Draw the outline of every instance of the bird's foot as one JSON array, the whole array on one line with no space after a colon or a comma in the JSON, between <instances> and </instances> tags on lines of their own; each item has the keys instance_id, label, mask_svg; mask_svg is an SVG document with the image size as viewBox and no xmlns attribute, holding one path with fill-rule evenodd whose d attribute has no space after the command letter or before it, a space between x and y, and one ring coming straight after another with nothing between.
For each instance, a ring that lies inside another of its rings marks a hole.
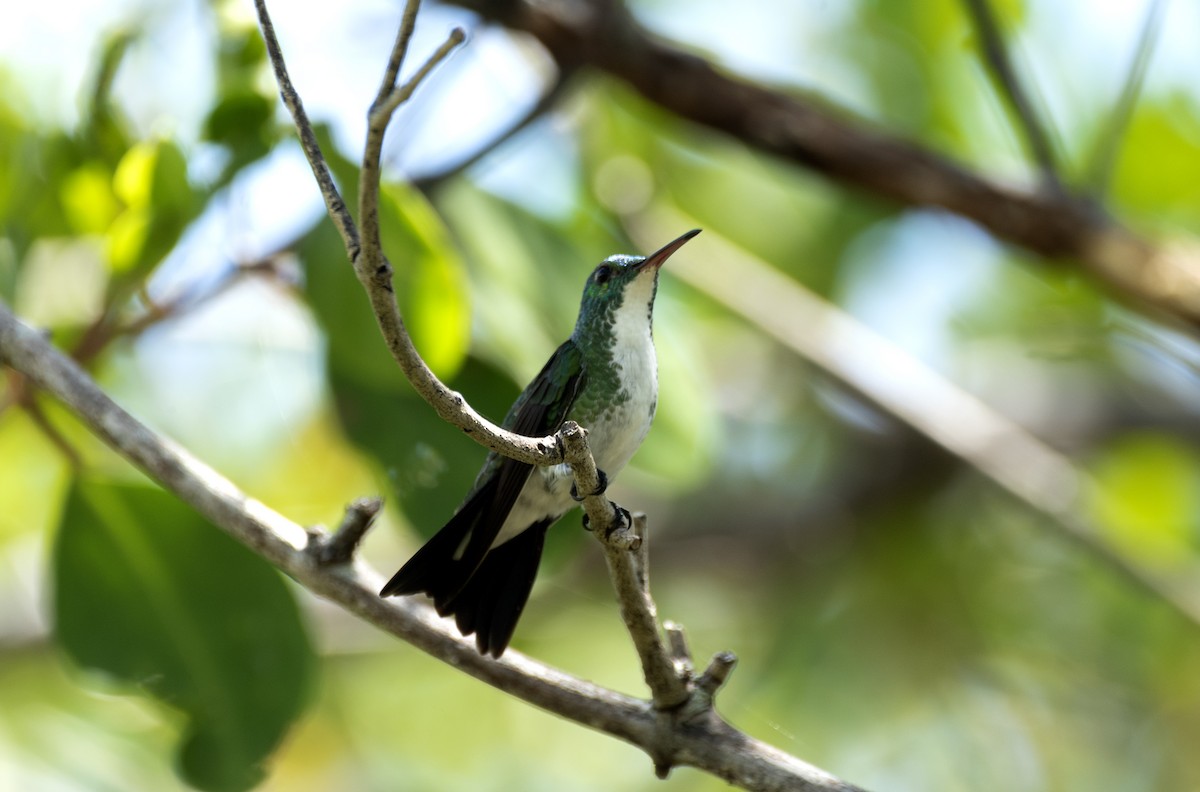
<instances>
[{"instance_id":1,"label":"bird's foot","mask_svg":"<svg viewBox=\"0 0 1200 792\"><path fill-rule=\"evenodd\" d=\"M606 538L615 532L624 529L632 528L633 523L631 514L628 510L614 503L613 505L616 513L616 518L606 532ZM588 515L584 512L582 519L582 523L585 530L590 532L592 529Z\"/></svg>"},{"instance_id":2,"label":"bird's foot","mask_svg":"<svg viewBox=\"0 0 1200 792\"><path fill-rule=\"evenodd\" d=\"M608 485L608 477L602 470L598 470L599 486L590 496L597 496L605 493ZM571 498L577 502L582 502L587 496L580 496L574 481L571 486L570 493Z\"/></svg>"}]
</instances>

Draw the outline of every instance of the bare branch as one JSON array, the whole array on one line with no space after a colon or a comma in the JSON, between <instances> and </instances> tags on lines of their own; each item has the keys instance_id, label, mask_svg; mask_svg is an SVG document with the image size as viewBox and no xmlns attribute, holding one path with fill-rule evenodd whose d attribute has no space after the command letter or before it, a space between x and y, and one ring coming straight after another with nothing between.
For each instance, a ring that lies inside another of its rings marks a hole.
<instances>
[{"instance_id":1,"label":"bare branch","mask_svg":"<svg viewBox=\"0 0 1200 792\"><path fill-rule=\"evenodd\" d=\"M267 10L265 0L254 0L261 30L283 102L292 116L304 152L318 184L329 215L342 238L351 260L357 259L360 244L357 227L335 184L299 95L290 79L273 24Z\"/></svg>"},{"instance_id":2,"label":"bare branch","mask_svg":"<svg viewBox=\"0 0 1200 792\"><path fill-rule=\"evenodd\" d=\"M398 88L393 85L396 77L393 67L406 49L413 30L402 23L401 32L396 41L377 98L368 112L368 132L363 154L359 187L359 206L365 244L361 263L356 260L355 265L360 271L360 280L366 275L377 277L382 268L390 268L383 253L379 232L379 218L378 205L380 189L382 148L387 128L396 110L411 97L416 88L451 51L465 40L465 33L459 27L452 30L447 39L408 82ZM405 12L406 23L410 9L414 13L419 4L418 0L410 0Z\"/></svg>"},{"instance_id":3,"label":"bare branch","mask_svg":"<svg viewBox=\"0 0 1200 792\"><path fill-rule=\"evenodd\" d=\"M501 429L474 410L461 395L449 389L426 365L410 339L395 299L391 268L380 247L378 229L379 159L384 132L394 106L386 113L371 112L367 151L364 156L359 213L368 231L360 242L359 232L330 177L329 169L287 70L264 0L255 0L259 21L285 105L290 109L304 150L326 202L328 212L342 234L348 256L367 295L388 349L418 394L430 404L441 419L461 429L484 447L520 461L543 465L562 463L561 451L556 437L528 438ZM393 87L409 37L404 20L381 84L380 93L386 96L381 107L391 105L390 97L400 92L406 99L435 65L464 37L460 30L452 31L447 41L409 82L399 88Z\"/></svg>"},{"instance_id":4,"label":"bare branch","mask_svg":"<svg viewBox=\"0 0 1200 792\"><path fill-rule=\"evenodd\" d=\"M1049 188L1057 191L1062 189L1050 139L1012 64L1006 44L1001 34L989 0L963 0L972 18L981 41L984 58L1001 89L1017 116L1023 129L1028 145Z\"/></svg>"},{"instance_id":5,"label":"bare branch","mask_svg":"<svg viewBox=\"0 0 1200 792\"><path fill-rule=\"evenodd\" d=\"M510 649L500 661L483 656L446 621L438 618L428 606L410 599L385 600L376 595L383 579L362 563L332 566L317 563L307 548L309 539L305 529L238 490L233 484L170 441L155 434L110 399L75 363L53 347L41 333L17 320L5 304L0 301L0 360L63 402L100 439L175 495L309 590L458 669L542 709L641 747L658 763L694 766L747 789L780 792L785 790L853 792L857 788L813 766L735 730L710 711L679 728L675 721L667 721L647 702L616 693L537 662Z\"/></svg>"},{"instance_id":6,"label":"bare branch","mask_svg":"<svg viewBox=\"0 0 1200 792\"><path fill-rule=\"evenodd\" d=\"M546 88L536 102L510 124L468 156L436 173L430 174L414 180L413 185L423 192L428 193L443 182L473 166L505 143L510 140L548 112L561 100L571 82L574 70L565 69L559 71L552 83Z\"/></svg>"},{"instance_id":7,"label":"bare branch","mask_svg":"<svg viewBox=\"0 0 1200 792\"><path fill-rule=\"evenodd\" d=\"M406 0L395 42L391 51L383 77L373 105L378 106L382 104L390 94L394 92L399 73L407 54L408 47L415 29L416 18L420 7L420 0Z\"/></svg>"},{"instance_id":8,"label":"bare branch","mask_svg":"<svg viewBox=\"0 0 1200 792\"><path fill-rule=\"evenodd\" d=\"M690 695L686 682L676 671L675 664L664 643L657 619L655 605L649 594L646 558L647 538L646 517L642 514L632 516L599 493L600 479L586 441L586 432L573 422L567 422L561 432L566 460L574 473L578 492L598 493L585 496L583 504L588 517L588 526L601 541L624 621L633 641L642 664L644 677L651 692L655 707L662 710L674 709L687 701Z\"/></svg>"},{"instance_id":9,"label":"bare branch","mask_svg":"<svg viewBox=\"0 0 1200 792\"><path fill-rule=\"evenodd\" d=\"M1121 296L1152 312L1181 318L1193 328L1200 324L1200 246L1193 241L1175 247L1159 246L1122 226L1089 201L1050 191L1028 192L990 181L927 149L835 115L825 107L730 76L699 57L650 38L614 0L585 4L559 0L493 4L480 0L452 0L456 4L537 38L561 67L591 66L626 82L648 100L685 119L730 135L747 145L901 204L943 208L972 220L999 237L1050 259L1071 258Z\"/></svg>"}]
</instances>

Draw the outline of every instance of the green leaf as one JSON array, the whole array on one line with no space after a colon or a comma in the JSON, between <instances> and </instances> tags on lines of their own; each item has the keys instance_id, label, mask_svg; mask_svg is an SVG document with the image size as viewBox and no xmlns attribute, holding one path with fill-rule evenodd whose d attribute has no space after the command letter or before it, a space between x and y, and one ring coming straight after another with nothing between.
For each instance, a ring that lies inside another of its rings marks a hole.
<instances>
[{"instance_id":1,"label":"green leaf","mask_svg":"<svg viewBox=\"0 0 1200 792\"><path fill-rule=\"evenodd\" d=\"M419 192L405 184L390 184L383 187L381 198L381 236L384 249L394 265L394 284L409 332L426 362L440 377L452 376L465 359L470 340L470 313L466 273L449 233L437 213Z\"/></svg>"},{"instance_id":2,"label":"green leaf","mask_svg":"<svg viewBox=\"0 0 1200 792\"><path fill-rule=\"evenodd\" d=\"M1092 510L1103 529L1129 554L1155 566L1178 567L1194 559L1197 540L1193 527L1200 512L1200 459L1188 444L1160 435L1146 433L1126 435L1114 442L1099 455L1092 467L1097 487L1092 496Z\"/></svg>"},{"instance_id":3,"label":"green leaf","mask_svg":"<svg viewBox=\"0 0 1200 792\"><path fill-rule=\"evenodd\" d=\"M1147 217L1149 221L1160 224L1174 222L1195 230L1200 229L1200 194L1196 187L1200 179L1200 106L1190 97L1176 94L1152 103L1143 103L1136 112L1121 147L1114 183L1114 196L1127 210Z\"/></svg>"},{"instance_id":4,"label":"green leaf","mask_svg":"<svg viewBox=\"0 0 1200 792\"><path fill-rule=\"evenodd\" d=\"M54 552L55 618L58 641L75 662L141 688L186 714L188 721L178 763L185 781L204 790L245 790L263 778L262 763L306 704L316 661L296 605L282 578L260 559L166 492L141 486L81 483L70 494Z\"/></svg>"},{"instance_id":5,"label":"green leaf","mask_svg":"<svg viewBox=\"0 0 1200 792\"><path fill-rule=\"evenodd\" d=\"M198 213L202 206L199 193L193 189L188 180L186 158L175 143L164 140L138 143L128 151L116 169L113 178L113 192L125 205L125 209L115 219L109 231L109 257L111 269L135 281L154 266L175 246L187 225Z\"/></svg>"}]
</instances>

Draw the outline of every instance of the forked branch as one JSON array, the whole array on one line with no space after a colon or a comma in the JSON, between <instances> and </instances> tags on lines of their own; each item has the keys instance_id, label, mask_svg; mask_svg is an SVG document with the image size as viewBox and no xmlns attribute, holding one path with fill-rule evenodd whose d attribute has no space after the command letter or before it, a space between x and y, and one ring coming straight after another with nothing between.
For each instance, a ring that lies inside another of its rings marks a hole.
<instances>
[{"instance_id":1,"label":"forked branch","mask_svg":"<svg viewBox=\"0 0 1200 792\"><path fill-rule=\"evenodd\" d=\"M490 422L471 407L463 397L446 386L426 365L410 339L395 299L391 267L380 246L378 211L381 149L384 131L396 109L408 99L437 63L465 38L461 30L452 31L447 40L406 84L395 86L407 48L420 0L408 0L401 27L387 65L378 97L371 111L367 145L364 152L358 215L365 233L361 234L334 181L300 97L291 81L265 0L255 0L256 11L283 102L290 112L330 216L341 235L350 261L365 289L388 349L418 394L432 406L440 418L457 427L489 449L518 460L543 465L562 462L561 450L556 437L531 438L511 433Z\"/></svg>"}]
</instances>

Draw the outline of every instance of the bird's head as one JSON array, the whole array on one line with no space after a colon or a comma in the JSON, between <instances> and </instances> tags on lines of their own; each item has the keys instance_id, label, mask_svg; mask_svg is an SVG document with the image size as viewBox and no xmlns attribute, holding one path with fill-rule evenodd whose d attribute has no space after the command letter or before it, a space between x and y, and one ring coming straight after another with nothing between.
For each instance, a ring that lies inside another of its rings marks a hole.
<instances>
[{"instance_id":1,"label":"bird's head","mask_svg":"<svg viewBox=\"0 0 1200 792\"><path fill-rule=\"evenodd\" d=\"M659 269L674 252L700 232L697 228L684 234L649 256L614 255L606 259L594 269L585 285L576 332L585 331L596 322L610 323L616 320L617 314L645 315L648 321L652 311L656 290Z\"/></svg>"}]
</instances>

